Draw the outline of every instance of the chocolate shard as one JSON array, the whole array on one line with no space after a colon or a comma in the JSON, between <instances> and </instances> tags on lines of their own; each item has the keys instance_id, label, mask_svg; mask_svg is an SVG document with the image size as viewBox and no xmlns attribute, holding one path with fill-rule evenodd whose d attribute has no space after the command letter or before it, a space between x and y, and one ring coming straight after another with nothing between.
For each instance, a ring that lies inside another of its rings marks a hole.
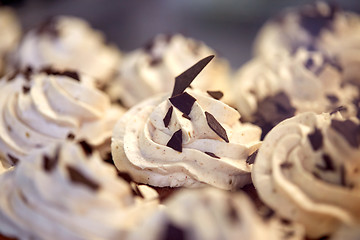
<instances>
[{"instance_id":1,"label":"chocolate shard","mask_svg":"<svg viewBox=\"0 0 360 240\"><path fill-rule=\"evenodd\" d=\"M193 105L196 100L195 98L188 94L188 93L185 92L178 95L169 98L169 100L173 106L174 106L182 112L186 114L187 115L189 115L191 111Z\"/></svg>"},{"instance_id":2,"label":"chocolate shard","mask_svg":"<svg viewBox=\"0 0 360 240\"><path fill-rule=\"evenodd\" d=\"M59 71L55 69L54 69L50 66L48 66L43 68L42 67L41 72L47 73L45 74L51 75L66 76L72 78L72 79L80 82L80 78L79 74L75 71L69 70Z\"/></svg>"},{"instance_id":3,"label":"chocolate shard","mask_svg":"<svg viewBox=\"0 0 360 240\"><path fill-rule=\"evenodd\" d=\"M314 132L308 134L308 138L314 151L316 151L320 149L322 147L323 143L323 136L321 130L315 127Z\"/></svg>"},{"instance_id":4,"label":"chocolate shard","mask_svg":"<svg viewBox=\"0 0 360 240\"><path fill-rule=\"evenodd\" d=\"M99 184L82 174L79 170L74 167L68 165L66 169L67 169L70 179L73 183L75 183L83 185L94 191L95 191L99 190L100 186Z\"/></svg>"},{"instance_id":5,"label":"chocolate shard","mask_svg":"<svg viewBox=\"0 0 360 240\"><path fill-rule=\"evenodd\" d=\"M331 122L331 127L337 132L342 135L351 146L355 148L358 148L360 143L360 126L354 123L353 121L349 120L341 121L333 119Z\"/></svg>"},{"instance_id":6,"label":"chocolate shard","mask_svg":"<svg viewBox=\"0 0 360 240\"><path fill-rule=\"evenodd\" d=\"M211 152L203 152L206 154L214 158L220 159L220 157L219 157L213 153Z\"/></svg>"},{"instance_id":7,"label":"chocolate shard","mask_svg":"<svg viewBox=\"0 0 360 240\"><path fill-rule=\"evenodd\" d=\"M179 94L183 93L184 90L188 87L189 87L192 82L195 78L205 67L214 57L214 55L211 55L201 60L191 67L181 74L175 78L175 82L172 94L172 97Z\"/></svg>"},{"instance_id":8,"label":"chocolate shard","mask_svg":"<svg viewBox=\"0 0 360 240\"><path fill-rule=\"evenodd\" d=\"M44 156L43 154L43 169L47 172L52 172L54 170L58 163L59 159L60 151L60 147L58 146L55 151L55 153L53 157L51 157L45 154Z\"/></svg>"},{"instance_id":9,"label":"chocolate shard","mask_svg":"<svg viewBox=\"0 0 360 240\"><path fill-rule=\"evenodd\" d=\"M205 111L206 119L209 126L216 134L226 142L228 143L229 142L226 131L221 125L215 118L213 115Z\"/></svg>"},{"instance_id":10,"label":"chocolate shard","mask_svg":"<svg viewBox=\"0 0 360 240\"><path fill-rule=\"evenodd\" d=\"M283 169L289 169L293 167L293 163L289 162L284 162L280 164L280 167Z\"/></svg>"},{"instance_id":11,"label":"chocolate shard","mask_svg":"<svg viewBox=\"0 0 360 240\"><path fill-rule=\"evenodd\" d=\"M170 106L170 107L167 112L163 120L165 128L166 126L167 128L170 122L173 110L173 106Z\"/></svg>"},{"instance_id":12,"label":"chocolate shard","mask_svg":"<svg viewBox=\"0 0 360 240\"><path fill-rule=\"evenodd\" d=\"M252 154L247 157L246 162L248 164L254 164L255 162L256 157L258 153L258 150L256 150L256 151L252 153Z\"/></svg>"},{"instance_id":13,"label":"chocolate shard","mask_svg":"<svg viewBox=\"0 0 360 240\"><path fill-rule=\"evenodd\" d=\"M22 73L27 81L29 81L32 79L30 78L33 73L33 70L31 66L27 66L21 73Z\"/></svg>"},{"instance_id":14,"label":"chocolate shard","mask_svg":"<svg viewBox=\"0 0 360 240\"><path fill-rule=\"evenodd\" d=\"M93 149L91 145L89 144L84 140L81 140L78 142L79 144L82 148L86 156L91 156L93 152Z\"/></svg>"},{"instance_id":15,"label":"chocolate shard","mask_svg":"<svg viewBox=\"0 0 360 240\"><path fill-rule=\"evenodd\" d=\"M208 94L212 97L217 100L220 100L223 96L224 95L222 91L207 91Z\"/></svg>"},{"instance_id":16,"label":"chocolate shard","mask_svg":"<svg viewBox=\"0 0 360 240\"><path fill-rule=\"evenodd\" d=\"M11 162L10 164L13 166L15 166L20 162L18 158L8 153L7 156Z\"/></svg>"},{"instance_id":17,"label":"chocolate shard","mask_svg":"<svg viewBox=\"0 0 360 240\"><path fill-rule=\"evenodd\" d=\"M323 163L324 163L323 165L317 164L314 166L323 171L334 171L335 169L333 162L333 161L329 155L325 154L322 155Z\"/></svg>"},{"instance_id":18,"label":"chocolate shard","mask_svg":"<svg viewBox=\"0 0 360 240\"><path fill-rule=\"evenodd\" d=\"M166 146L167 146L175 150L175 151L182 152L182 130L180 129L174 133L171 138L168 142Z\"/></svg>"},{"instance_id":19,"label":"chocolate shard","mask_svg":"<svg viewBox=\"0 0 360 240\"><path fill-rule=\"evenodd\" d=\"M23 86L22 89L23 90L23 94L25 94L25 95L29 93L31 88L28 86Z\"/></svg>"},{"instance_id":20,"label":"chocolate shard","mask_svg":"<svg viewBox=\"0 0 360 240\"><path fill-rule=\"evenodd\" d=\"M187 115L184 113L183 112L182 117L183 117L191 121L191 118Z\"/></svg>"},{"instance_id":21,"label":"chocolate shard","mask_svg":"<svg viewBox=\"0 0 360 240\"><path fill-rule=\"evenodd\" d=\"M333 110L330 112L330 115L336 114L338 112L347 111L347 108L344 106L341 106L337 107Z\"/></svg>"},{"instance_id":22,"label":"chocolate shard","mask_svg":"<svg viewBox=\"0 0 360 240\"><path fill-rule=\"evenodd\" d=\"M75 135L72 133L70 133L67 135L67 139L70 140L74 140L75 139Z\"/></svg>"},{"instance_id":23,"label":"chocolate shard","mask_svg":"<svg viewBox=\"0 0 360 240\"><path fill-rule=\"evenodd\" d=\"M164 236L160 239L165 240L184 240L186 239L186 235L184 231L184 230L170 222L169 222L164 233Z\"/></svg>"}]
</instances>

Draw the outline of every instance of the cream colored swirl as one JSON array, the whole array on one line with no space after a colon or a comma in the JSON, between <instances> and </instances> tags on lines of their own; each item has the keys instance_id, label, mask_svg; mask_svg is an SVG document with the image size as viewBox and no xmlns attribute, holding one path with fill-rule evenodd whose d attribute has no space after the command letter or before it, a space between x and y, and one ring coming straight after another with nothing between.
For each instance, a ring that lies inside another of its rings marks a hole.
<instances>
[{"instance_id":1,"label":"cream colored swirl","mask_svg":"<svg viewBox=\"0 0 360 240\"><path fill-rule=\"evenodd\" d=\"M294 225L285 227L275 218L264 220L257 213L254 206L245 194L241 193L232 193L212 188L204 188L195 190L183 189L165 203L165 208L149 217L135 232L131 233L127 239L131 240L140 239L147 239L151 240L160 239L175 239L202 240L214 240L218 239L229 240L236 240L240 239L253 240L273 239L278 240L286 239L288 240L303 239L303 230L299 227Z\"/></svg>"},{"instance_id":2,"label":"cream colored swirl","mask_svg":"<svg viewBox=\"0 0 360 240\"><path fill-rule=\"evenodd\" d=\"M151 98L135 106L125 113L115 126L112 139L112 153L115 164L120 171L127 172L132 176L135 181L161 187L165 186L176 187L182 186L191 187L197 187L204 184L208 184L225 189L233 189L241 187L250 182L251 165L246 163L246 158L258 148L261 131L258 127L250 124L243 124L239 122L240 115L236 110L198 90L190 90L186 92L196 99L188 116L191 120L184 117L182 113L174 106L168 127L165 127L163 119L171 106L168 95L163 95ZM207 122L205 112L212 114L227 132L229 142L227 143L216 134L209 126ZM175 132L179 131L181 128L182 142L182 153L166 145Z\"/></svg>"},{"instance_id":3,"label":"cream colored swirl","mask_svg":"<svg viewBox=\"0 0 360 240\"><path fill-rule=\"evenodd\" d=\"M0 90L0 106L2 113L0 120L0 153L6 160L7 165L13 165L15 160L20 160L25 156L35 149L43 147L53 142L62 141L67 138L84 139L88 141L91 145L100 146L110 139L113 126L118 118L123 113L120 109L111 105L108 97L102 92L96 89L93 84L93 80L81 74L79 80L63 75L49 75L45 73L36 73L26 76L23 74L19 74L13 79L3 85ZM7 81L4 77L3 81Z\"/></svg>"},{"instance_id":4,"label":"cream colored swirl","mask_svg":"<svg viewBox=\"0 0 360 240\"><path fill-rule=\"evenodd\" d=\"M58 69L71 69L79 71L93 77L99 86L103 86L107 82L113 77L120 62L120 53L117 48L106 44L103 34L96 30L92 29L90 25L82 19L68 16L58 16L43 23L43 25L29 32L24 38L17 52L16 57L17 65L23 68L29 66L39 69L49 65Z\"/></svg>"},{"instance_id":5,"label":"cream colored swirl","mask_svg":"<svg viewBox=\"0 0 360 240\"><path fill-rule=\"evenodd\" d=\"M35 152L27 157L26 161L22 161L15 169L8 171L0 176L0 184L2 191L0 198L0 233L10 237L15 237L19 239L80 239L123 239L124 235L138 225L142 218L156 209L156 202L143 202L135 201L128 183L118 177L114 168L103 163L98 152L90 152L83 149L80 144L76 144L72 142L64 142L60 145L56 143L45 150Z\"/></svg>"},{"instance_id":6,"label":"cream colored swirl","mask_svg":"<svg viewBox=\"0 0 360 240\"><path fill-rule=\"evenodd\" d=\"M304 113L284 121L270 131L259 150L253 169L252 176L253 182L261 199L281 216L304 225L308 236L312 238L317 238L325 235L329 235L337 229L342 223L351 224L360 221L360 183L359 179L360 159L360 150L359 143L360 129L358 124L351 120L342 120L337 116L332 118L329 114L317 115L313 113Z\"/></svg>"},{"instance_id":7,"label":"cream colored swirl","mask_svg":"<svg viewBox=\"0 0 360 240\"><path fill-rule=\"evenodd\" d=\"M174 79L186 69L199 59L214 54L214 50L211 49L202 42L187 38L179 34L171 36L163 35L159 35L154 38L151 43L146 46L142 49L138 49L125 55L119 70L119 76L112 82L107 91L113 101L120 100L127 107L131 107L145 99L153 96L157 94L171 91L174 84ZM200 73L196 80L191 86L204 90L228 92L229 84L230 65L225 59L217 58L208 65L207 69ZM230 102L229 96L225 96L224 102ZM208 79L217 79L211 81Z\"/></svg>"}]
</instances>

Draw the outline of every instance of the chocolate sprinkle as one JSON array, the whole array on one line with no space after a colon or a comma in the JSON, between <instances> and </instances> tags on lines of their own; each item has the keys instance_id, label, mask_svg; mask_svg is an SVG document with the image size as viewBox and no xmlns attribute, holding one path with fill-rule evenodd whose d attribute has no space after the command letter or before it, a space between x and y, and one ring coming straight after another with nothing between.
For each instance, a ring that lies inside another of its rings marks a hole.
<instances>
[{"instance_id":1,"label":"chocolate sprinkle","mask_svg":"<svg viewBox=\"0 0 360 240\"><path fill-rule=\"evenodd\" d=\"M211 152L203 152L206 154L214 158L220 159L220 157L219 157L213 153Z\"/></svg>"},{"instance_id":2,"label":"chocolate sprinkle","mask_svg":"<svg viewBox=\"0 0 360 240\"><path fill-rule=\"evenodd\" d=\"M55 151L55 155L52 157L49 156L45 154L43 157L43 167L46 172L50 172L55 169L59 160L60 151L60 147L57 147Z\"/></svg>"},{"instance_id":3,"label":"chocolate sprinkle","mask_svg":"<svg viewBox=\"0 0 360 240\"><path fill-rule=\"evenodd\" d=\"M67 166L67 170L69 174L70 180L75 183L81 184L91 189L92 190L97 191L100 187L100 185L92 180L88 178L84 175L78 170L74 167L71 166Z\"/></svg>"},{"instance_id":4,"label":"chocolate sprinkle","mask_svg":"<svg viewBox=\"0 0 360 240\"><path fill-rule=\"evenodd\" d=\"M7 156L11 162L12 167L13 166L15 166L19 163L19 159L16 157L8 153Z\"/></svg>"},{"instance_id":5,"label":"chocolate sprinkle","mask_svg":"<svg viewBox=\"0 0 360 240\"><path fill-rule=\"evenodd\" d=\"M175 78L175 82L172 94L172 97L179 94L183 93L184 90L188 87L189 87L192 82L195 78L205 67L214 57L214 54L203 59L198 62L181 74Z\"/></svg>"},{"instance_id":6,"label":"chocolate sprinkle","mask_svg":"<svg viewBox=\"0 0 360 240\"><path fill-rule=\"evenodd\" d=\"M321 165L317 164L315 165L316 167L317 168L323 171L334 171L335 169L333 162L330 156L326 154L323 154L322 157L324 164L325 165Z\"/></svg>"},{"instance_id":7,"label":"chocolate sprinkle","mask_svg":"<svg viewBox=\"0 0 360 240\"><path fill-rule=\"evenodd\" d=\"M284 162L280 164L280 167L283 169L289 169L293 167L293 163L289 162Z\"/></svg>"},{"instance_id":8,"label":"chocolate sprinkle","mask_svg":"<svg viewBox=\"0 0 360 240\"><path fill-rule=\"evenodd\" d=\"M333 119L331 122L331 127L336 131L343 136L350 145L355 148L359 147L360 141L360 127L356 124L350 120L341 121Z\"/></svg>"},{"instance_id":9,"label":"chocolate sprinkle","mask_svg":"<svg viewBox=\"0 0 360 240\"><path fill-rule=\"evenodd\" d=\"M79 144L82 148L86 156L91 156L93 151L92 146L85 141L86 140L82 140L78 142Z\"/></svg>"},{"instance_id":10,"label":"chocolate sprinkle","mask_svg":"<svg viewBox=\"0 0 360 240\"><path fill-rule=\"evenodd\" d=\"M187 115L184 113L183 112L182 117L183 117L191 121L191 118Z\"/></svg>"},{"instance_id":11,"label":"chocolate sprinkle","mask_svg":"<svg viewBox=\"0 0 360 240\"><path fill-rule=\"evenodd\" d=\"M323 136L321 132L322 131L315 127L314 132L308 134L308 138L314 151L316 151L320 149L322 147L323 143Z\"/></svg>"},{"instance_id":12,"label":"chocolate sprinkle","mask_svg":"<svg viewBox=\"0 0 360 240\"><path fill-rule=\"evenodd\" d=\"M214 132L226 142L228 143L229 142L226 131L221 125L215 118L213 115L205 111L206 119L209 126Z\"/></svg>"},{"instance_id":13,"label":"chocolate sprinkle","mask_svg":"<svg viewBox=\"0 0 360 240\"><path fill-rule=\"evenodd\" d=\"M247 157L246 162L248 164L254 164L255 162L256 157L258 153L258 150L256 150L256 151L252 153L252 154Z\"/></svg>"},{"instance_id":14,"label":"chocolate sprinkle","mask_svg":"<svg viewBox=\"0 0 360 240\"><path fill-rule=\"evenodd\" d=\"M182 130L180 129L174 133L171 138L168 142L166 146L167 146L179 152L182 152Z\"/></svg>"},{"instance_id":15,"label":"chocolate sprinkle","mask_svg":"<svg viewBox=\"0 0 360 240\"><path fill-rule=\"evenodd\" d=\"M220 100L223 96L224 95L223 92L219 91L207 91L208 94L212 97L217 100Z\"/></svg>"},{"instance_id":16,"label":"chocolate sprinkle","mask_svg":"<svg viewBox=\"0 0 360 240\"><path fill-rule=\"evenodd\" d=\"M170 106L170 107L167 112L163 120L165 127L169 127L168 126L170 122L173 110L173 106Z\"/></svg>"},{"instance_id":17,"label":"chocolate sprinkle","mask_svg":"<svg viewBox=\"0 0 360 240\"><path fill-rule=\"evenodd\" d=\"M28 86L23 86L22 89L24 94L28 94L29 93L31 88Z\"/></svg>"},{"instance_id":18,"label":"chocolate sprinkle","mask_svg":"<svg viewBox=\"0 0 360 240\"><path fill-rule=\"evenodd\" d=\"M186 239L184 230L180 228L179 227L174 225L173 223L169 222L164 233L162 240L184 240Z\"/></svg>"},{"instance_id":19,"label":"chocolate sprinkle","mask_svg":"<svg viewBox=\"0 0 360 240\"><path fill-rule=\"evenodd\" d=\"M169 100L172 104L174 106L182 112L186 114L187 115L189 115L191 111L193 105L196 100L195 98L188 94L189 93L184 92L184 93L169 98Z\"/></svg>"}]
</instances>

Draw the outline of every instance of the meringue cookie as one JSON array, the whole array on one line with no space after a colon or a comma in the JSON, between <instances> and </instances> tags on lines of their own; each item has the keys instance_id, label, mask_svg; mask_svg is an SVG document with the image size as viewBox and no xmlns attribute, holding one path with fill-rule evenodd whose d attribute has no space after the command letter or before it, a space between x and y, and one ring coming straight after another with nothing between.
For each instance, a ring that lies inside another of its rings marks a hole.
<instances>
[{"instance_id":1,"label":"meringue cookie","mask_svg":"<svg viewBox=\"0 0 360 240\"><path fill-rule=\"evenodd\" d=\"M290 240L303 239L303 230L300 226L293 225L285 230L284 226L276 218L264 220L257 213L254 206L245 194L239 192L232 193L212 188L205 188L194 190L184 189L180 191L165 203L165 207L152 215L137 228L137 230L129 234L127 240L144 239L167 239L212 240L220 239L229 240L245 239L250 240L272 239L277 240L286 239Z\"/></svg>"},{"instance_id":2,"label":"meringue cookie","mask_svg":"<svg viewBox=\"0 0 360 240\"><path fill-rule=\"evenodd\" d=\"M112 79L120 62L121 57L120 52L115 46L106 44L103 34L96 30L92 29L90 25L82 19L69 16L57 16L46 21L39 27L28 32L21 43L15 57L16 63L18 67L23 68L30 66L35 69L39 69L50 66L60 70L69 69L79 71L93 77L96 82L98 87L104 86L108 81Z\"/></svg>"},{"instance_id":3,"label":"meringue cookie","mask_svg":"<svg viewBox=\"0 0 360 240\"><path fill-rule=\"evenodd\" d=\"M172 36L164 35L158 35L148 44L144 48L136 50L125 55L119 69L118 77L112 82L106 90L113 101L119 101L126 107L131 107L144 100L157 94L171 91L173 86L175 77L177 76L199 59L209 55L214 54L214 50L211 49L202 42L177 34ZM197 81L192 84L192 87L204 90L228 92L229 88L230 66L226 60L221 58L217 58L211 63L210 63L206 70L199 74ZM231 102L229 94L222 99L227 103Z\"/></svg>"},{"instance_id":4,"label":"meringue cookie","mask_svg":"<svg viewBox=\"0 0 360 240\"><path fill-rule=\"evenodd\" d=\"M341 224L351 224L358 223L360 219L360 183L359 179L360 157L360 130L359 123L354 120L342 120L339 114L330 116L329 114L316 115L315 113L304 113L282 122L272 129L266 137L258 153L253 168L252 177L253 183L256 188L261 199L281 216L304 225L309 238L318 238L322 236L327 236L336 231Z\"/></svg>"},{"instance_id":5,"label":"meringue cookie","mask_svg":"<svg viewBox=\"0 0 360 240\"><path fill-rule=\"evenodd\" d=\"M60 144L55 144L41 151L36 151L30 155L15 168L6 172L0 176L0 184L2 191L0 199L0 232L6 236L24 239L122 239L126 233L136 227L142 219L156 209L157 205L153 202L141 202L135 201L128 183L117 177L115 169L103 163L98 152L90 152L84 141L77 144L70 142L64 142Z\"/></svg>"},{"instance_id":6,"label":"meringue cookie","mask_svg":"<svg viewBox=\"0 0 360 240\"><path fill-rule=\"evenodd\" d=\"M112 106L107 95L95 88L93 80L85 75L79 75L75 72L33 73L29 70L27 72L18 74L8 78L5 77L2 82L3 86L0 89L0 106L2 110L2 115L0 119L0 153L5 160L4 165L13 165L34 150L45 146L53 142L63 141L67 138L74 139L82 139L86 140L93 146L100 146L110 140L113 126L122 112L120 108Z\"/></svg>"}]
</instances>

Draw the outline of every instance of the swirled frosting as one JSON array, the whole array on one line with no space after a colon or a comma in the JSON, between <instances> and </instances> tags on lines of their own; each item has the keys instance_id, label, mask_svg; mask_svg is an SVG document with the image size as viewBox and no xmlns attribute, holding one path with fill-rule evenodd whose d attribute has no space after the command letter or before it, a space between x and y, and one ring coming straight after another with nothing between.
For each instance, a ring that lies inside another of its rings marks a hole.
<instances>
[{"instance_id":1,"label":"swirled frosting","mask_svg":"<svg viewBox=\"0 0 360 240\"><path fill-rule=\"evenodd\" d=\"M114 168L103 163L98 152L89 152L84 141L77 144L70 142L64 142L60 144L54 144L44 150L33 152L15 168L6 172L0 176L0 185L2 190L0 198L0 232L6 236L24 239L123 239L124 235L138 225L142 218L157 208L155 202L143 202L135 201L128 183L118 177Z\"/></svg>"},{"instance_id":2,"label":"swirled frosting","mask_svg":"<svg viewBox=\"0 0 360 240\"><path fill-rule=\"evenodd\" d=\"M126 112L115 125L112 140L112 153L115 164L120 171L129 173L135 181L161 187L165 186L176 187L182 186L191 187L197 187L204 184L208 184L225 189L235 189L249 183L250 177L251 165L246 162L247 158L258 148L261 131L258 127L250 124L243 124L239 122L240 115L236 110L204 93L199 90L188 89L185 93L181 94L179 101L189 107L190 112L185 114L176 101L167 94L151 98L135 106ZM213 130L214 126L209 123L213 117L227 134L226 138L221 134L217 133L218 130Z\"/></svg>"},{"instance_id":3,"label":"swirled frosting","mask_svg":"<svg viewBox=\"0 0 360 240\"><path fill-rule=\"evenodd\" d=\"M303 230L295 225L285 227L275 218L265 220L258 215L253 204L245 194L239 192L235 193L231 193L213 188L204 188L202 189L193 190L185 189L180 191L165 203L165 208L157 212L151 216L138 227L137 230L129 235L128 240L143 239L155 240L170 239L211 240L219 239L230 240L244 239L251 240L274 239L278 240L303 239Z\"/></svg>"},{"instance_id":4,"label":"swirled frosting","mask_svg":"<svg viewBox=\"0 0 360 240\"><path fill-rule=\"evenodd\" d=\"M79 75L74 72L67 72L33 73L29 70L10 77L4 77L2 81L2 86L0 90L0 107L2 110L2 114L0 118L0 152L5 161L5 165L14 165L25 156L35 149L41 148L53 142L63 141L67 138L72 139L84 139L94 146L99 146L110 140L113 126L122 112L118 107L114 107L110 104L110 100L107 95L95 88L93 80L85 75Z\"/></svg>"},{"instance_id":5,"label":"swirled frosting","mask_svg":"<svg viewBox=\"0 0 360 240\"><path fill-rule=\"evenodd\" d=\"M272 129L265 138L255 161L252 174L253 183L256 188L261 199L281 216L304 225L308 236L312 238L316 238L330 234L336 231L339 226L344 223L349 224L358 223L360 219L360 183L359 179L360 159L360 124L354 120L344 120L337 115L324 114L320 115L313 113L304 113L282 122Z\"/></svg>"},{"instance_id":6,"label":"swirled frosting","mask_svg":"<svg viewBox=\"0 0 360 240\"><path fill-rule=\"evenodd\" d=\"M113 77L120 62L120 55L119 51L116 47L106 44L103 34L96 30L92 29L90 25L82 19L68 16L57 16L46 21L39 27L27 33L20 45L16 55L16 63L20 68L24 68L28 66L37 69L50 66L62 70L67 69L71 69L85 73L93 77L99 87L102 86Z\"/></svg>"},{"instance_id":7,"label":"swirled frosting","mask_svg":"<svg viewBox=\"0 0 360 240\"><path fill-rule=\"evenodd\" d=\"M141 49L138 49L125 55L120 66L118 77L111 83L107 91L113 101L120 101L125 107L131 107L144 100L157 94L171 91L174 84L174 79L177 76L199 59L209 55L214 54L214 51L202 42L187 38L179 34L170 36L161 34L157 36L149 43ZM228 92L229 85L230 64L224 59L216 58L198 77L192 86L203 90L219 91ZM230 102L229 95L224 97L223 101Z\"/></svg>"}]
</instances>

